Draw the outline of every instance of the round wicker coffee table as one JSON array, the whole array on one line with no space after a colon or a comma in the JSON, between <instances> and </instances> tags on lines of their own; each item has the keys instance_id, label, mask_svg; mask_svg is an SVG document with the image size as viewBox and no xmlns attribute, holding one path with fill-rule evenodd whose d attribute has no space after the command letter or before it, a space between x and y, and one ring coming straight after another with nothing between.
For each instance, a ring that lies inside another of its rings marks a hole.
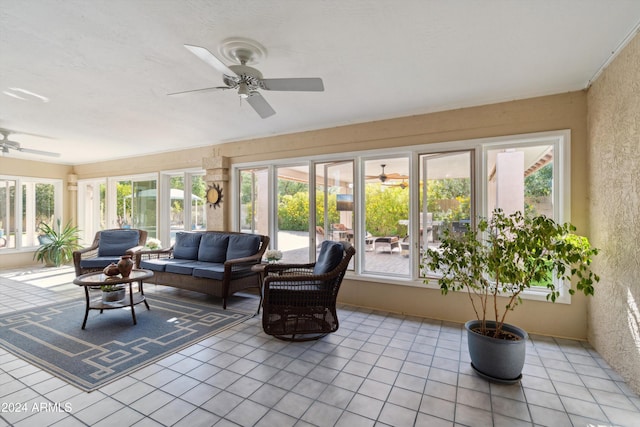
<instances>
[{"instance_id":1,"label":"round wicker coffee table","mask_svg":"<svg viewBox=\"0 0 640 427\"><path fill-rule=\"evenodd\" d=\"M85 329L88 316L89 310L102 310L117 309L129 306L131 310L134 325L137 323L134 306L143 302L149 311L150 308L145 298L143 288L143 280L153 277L153 271L142 269L133 269L129 277L125 278L118 276L107 276L101 272L95 272L89 273L76 277L72 283L84 287L86 300L86 309L82 329ZM119 301L109 302L104 302L101 298L91 297L91 289L98 289L102 286L107 285L123 285L122 287L126 289L128 283L128 291L123 299ZM133 282L138 282L138 291L134 293L132 286Z\"/></svg>"}]
</instances>

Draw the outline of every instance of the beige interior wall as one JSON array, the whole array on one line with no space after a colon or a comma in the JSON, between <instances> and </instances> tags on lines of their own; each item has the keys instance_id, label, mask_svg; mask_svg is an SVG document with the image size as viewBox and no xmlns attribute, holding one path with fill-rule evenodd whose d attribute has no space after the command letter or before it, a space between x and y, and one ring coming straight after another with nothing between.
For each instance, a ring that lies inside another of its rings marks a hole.
<instances>
[{"instance_id":1,"label":"beige interior wall","mask_svg":"<svg viewBox=\"0 0 640 427\"><path fill-rule=\"evenodd\" d=\"M590 304L589 317L589 340L597 350L636 391L640 393L640 170L640 34L633 39L596 81L588 91L588 131L591 158L589 195L590 199L591 242L602 250L594 264L602 279Z\"/></svg>"},{"instance_id":2,"label":"beige interior wall","mask_svg":"<svg viewBox=\"0 0 640 427\"><path fill-rule=\"evenodd\" d=\"M231 164L376 149L398 147L459 140L568 129L572 131L572 221L581 233L588 235L587 160L586 109L586 92L579 91L530 99L346 126L215 145L215 155L228 157ZM463 295L442 296L438 290L386 284L383 280L376 282L356 280L345 280L340 295L341 302L368 307L459 322L464 322L472 316ZM530 332L583 339L587 336L585 298L574 297L572 304L552 304L543 302L527 301L508 319ZM213 147L168 152L136 159L128 159L76 166L75 171L79 179L113 176L202 166L202 158L213 156ZM224 212L229 213L230 198L225 195Z\"/></svg>"},{"instance_id":3,"label":"beige interior wall","mask_svg":"<svg viewBox=\"0 0 640 427\"><path fill-rule=\"evenodd\" d=\"M0 157L0 175L19 176L25 176L38 178L57 179L63 180L63 220L72 219L68 194L68 178L73 170L72 166L18 159L7 157ZM0 251L0 267L5 268L12 268L32 264L34 263L33 256L34 250L18 251L7 250L5 251Z\"/></svg>"}]
</instances>

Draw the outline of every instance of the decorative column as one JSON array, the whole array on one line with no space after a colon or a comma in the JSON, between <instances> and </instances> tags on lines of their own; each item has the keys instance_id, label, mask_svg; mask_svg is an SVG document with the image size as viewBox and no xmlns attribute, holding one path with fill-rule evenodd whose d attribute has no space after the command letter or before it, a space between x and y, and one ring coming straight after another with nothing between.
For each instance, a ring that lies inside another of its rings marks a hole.
<instances>
[{"instance_id":1,"label":"decorative column","mask_svg":"<svg viewBox=\"0 0 640 427\"><path fill-rule=\"evenodd\" d=\"M229 197L229 158L218 155L215 149L212 157L203 158L203 168L206 170L205 181L208 187L207 194L207 230L229 231L230 222L229 219L229 208L224 199Z\"/></svg>"},{"instance_id":2,"label":"decorative column","mask_svg":"<svg viewBox=\"0 0 640 427\"><path fill-rule=\"evenodd\" d=\"M77 209L78 199L78 178L77 174L68 174L67 179L67 193L69 200L68 207L69 205L69 211L70 219L73 225L77 226L77 221L78 213Z\"/></svg>"}]
</instances>

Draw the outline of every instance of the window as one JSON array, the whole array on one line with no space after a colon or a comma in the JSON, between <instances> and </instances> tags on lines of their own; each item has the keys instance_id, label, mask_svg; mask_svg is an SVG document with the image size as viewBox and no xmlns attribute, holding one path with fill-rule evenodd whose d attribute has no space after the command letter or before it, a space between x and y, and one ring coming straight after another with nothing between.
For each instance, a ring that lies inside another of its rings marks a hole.
<instances>
[{"instance_id":1,"label":"window","mask_svg":"<svg viewBox=\"0 0 640 427\"><path fill-rule=\"evenodd\" d=\"M315 164L315 223L311 223L312 231L311 237L315 237L315 252L316 258L322 242L326 240L337 241L346 241L354 245L355 208L354 187L354 161L344 161L321 162ZM353 269L354 261L350 263L349 269Z\"/></svg>"},{"instance_id":2,"label":"window","mask_svg":"<svg viewBox=\"0 0 640 427\"><path fill-rule=\"evenodd\" d=\"M358 251L350 272L362 278L377 277L400 284L422 285L422 281L433 273L420 270L421 258L427 247L437 247L444 232L459 233L474 225L478 215L487 216L498 206L506 211L521 210L528 215L545 214L560 222L570 221L569 145L570 131L556 131L528 135L437 143L419 146L354 153L351 157L309 158L308 163L278 164L234 165L239 197L234 208L239 214L234 226L240 230L266 234L272 237L271 247L283 250L286 261L301 262L314 258L320 243L326 239L351 242Z\"/></svg>"},{"instance_id":3,"label":"window","mask_svg":"<svg viewBox=\"0 0 640 427\"><path fill-rule=\"evenodd\" d=\"M176 171L161 173L160 188L155 174L127 177L83 180L78 183L78 222L82 235L84 244L90 245L97 231L115 228L139 228L148 231L148 240L157 239L162 247L168 247L174 243L176 232L182 230L197 230L206 229L206 184L203 171Z\"/></svg>"},{"instance_id":4,"label":"window","mask_svg":"<svg viewBox=\"0 0 640 427\"><path fill-rule=\"evenodd\" d=\"M269 234L268 195L268 168L259 168L240 171L240 186L239 193L240 207L239 211L240 215L240 231L267 235Z\"/></svg>"},{"instance_id":5,"label":"window","mask_svg":"<svg viewBox=\"0 0 640 427\"><path fill-rule=\"evenodd\" d=\"M424 154L420 156L420 175L421 179L420 192L419 225L419 237L421 254L425 253L427 248L437 248L446 229L451 233L461 233L474 225L475 212L472 188L473 176L473 151L462 151L460 152L447 152Z\"/></svg>"},{"instance_id":6,"label":"window","mask_svg":"<svg viewBox=\"0 0 640 427\"><path fill-rule=\"evenodd\" d=\"M16 204L15 189L17 188L17 184L16 180L4 179L0 179L0 250L4 250L12 248L16 248L16 237L19 233L16 228L17 224L16 215Z\"/></svg>"},{"instance_id":7,"label":"window","mask_svg":"<svg viewBox=\"0 0 640 427\"><path fill-rule=\"evenodd\" d=\"M402 256L402 243L408 241L409 236L410 212L409 157L385 157L364 161L364 180L363 221L365 252L362 261L362 271L367 274L371 273L375 274L409 278L411 273L409 258Z\"/></svg>"},{"instance_id":8,"label":"window","mask_svg":"<svg viewBox=\"0 0 640 427\"><path fill-rule=\"evenodd\" d=\"M277 197L276 237L271 246L283 252L283 262L300 263L308 262L310 239L309 230L310 216L309 165L300 166L296 165L279 166L275 170L276 175Z\"/></svg>"},{"instance_id":9,"label":"window","mask_svg":"<svg viewBox=\"0 0 640 427\"><path fill-rule=\"evenodd\" d=\"M206 230L206 210L207 206L206 197L207 188L203 172L163 173L163 184L161 190L162 194L160 208L165 214L161 216L161 232L155 237L161 241L161 245L167 247L175 243L175 236L178 231L191 230Z\"/></svg>"},{"instance_id":10,"label":"window","mask_svg":"<svg viewBox=\"0 0 640 427\"><path fill-rule=\"evenodd\" d=\"M157 183L155 179L146 179L133 179L119 180L114 182L117 197L116 198L116 223L119 228L131 228L145 230L148 232L148 237L153 238L157 237L156 230L157 226L156 222L157 202Z\"/></svg>"},{"instance_id":11,"label":"window","mask_svg":"<svg viewBox=\"0 0 640 427\"><path fill-rule=\"evenodd\" d=\"M53 226L59 218L62 222L61 216L62 194L62 180L49 180L40 178L18 177L0 178L0 250L19 249L37 246L40 244L38 238L38 228L42 222Z\"/></svg>"},{"instance_id":12,"label":"window","mask_svg":"<svg viewBox=\"0 0 640 427\"><path fill-rule=\"evenodd\" d=\"M89 246L93 241L94 237L98 231L107 229L107 204L106 200L107 194L107 186L105 178L100 180L84 180L78 182L78 225L83 243Z\"/></svg>"},{"instance_id":13,"label":"window","mask_svg":"<svg viewBox=\"0 0 640 427\"><path fill-rule=\"evenodd\" d=\"M489 213L498 207L509 214L519 210L529 216L544 215L555 218L553 201L554 163L554 146L545 144L525 147L512 147L487 150L488 174L486 178L488 193L487 201Z\"/></svg>"},{"instance_id":14,"label":"window","mask_svg":"<svg viewBox=\"0 0 640 427\"><path fill-rule=\"evenodd\" d=\"M485 146L485 176L483 182L486 188L486 206L485 215L489 217L494 209L499 208L509 214L519 210L527 216L545 215L559 222L569 221L569 201L568 168L564 162L567 157L568 142L559 137L551 137L519 142L506 142ZM544 296L547 292L546 287L540 286L532 292ZM561 294L561 300L568 297ZM563 288L557 284L557 288Z\"/></svg>"}]
</instances>

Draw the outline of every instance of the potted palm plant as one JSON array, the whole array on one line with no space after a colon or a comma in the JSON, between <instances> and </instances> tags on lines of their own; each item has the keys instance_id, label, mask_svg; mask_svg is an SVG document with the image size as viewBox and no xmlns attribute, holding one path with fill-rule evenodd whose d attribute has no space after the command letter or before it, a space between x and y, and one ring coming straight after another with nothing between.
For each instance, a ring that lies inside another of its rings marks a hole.
<instances>
[{"instance_id":1,"label":"potted palm plant","mask_svg":"<svg viewBox=\"0 0 640 427\"><path fill-rule=\"evenodd\" d=\"M79 229L72 225L70 221L62 228L60 219L56 219L56 226L52 226L46 223L40 223L38 230L40 232L39 239L40 245L34 254L34 259L45 263L46 266L58 266L68 263L72 260L73 251L80 248L79 239Z\"/></svg>"},{"instance_id":2,"label":"potted palm plant","mask_svg":"<svg viewBox=\"0 0 640 427\"><path fill-rule=\"evenodd\" d=\"M575 227L569 223L559 224L545 216L525 217L520 211L509 215L497 208L489 219L480 219L475 230L468 229L464 234L446 232L439 248L427 250L423 263L431 271L439 275L438 283L444 296L450 291L466 291L477 319L465 323L472 366L477 373L491 380L508 383L519 381L524 364L527 333L514 325L506 324L507 315L522 303L521 294L533 286L547 287L547 299L553 302L559 297L563 286L568 282L568 292L573 295L577 290L588 296L594 294L594 285L600 279L591 269L592 259L599 251L591 246L587 238L574 234ZM575 288L570 284L573 279Z\"/></svg>"}]
</instances>

